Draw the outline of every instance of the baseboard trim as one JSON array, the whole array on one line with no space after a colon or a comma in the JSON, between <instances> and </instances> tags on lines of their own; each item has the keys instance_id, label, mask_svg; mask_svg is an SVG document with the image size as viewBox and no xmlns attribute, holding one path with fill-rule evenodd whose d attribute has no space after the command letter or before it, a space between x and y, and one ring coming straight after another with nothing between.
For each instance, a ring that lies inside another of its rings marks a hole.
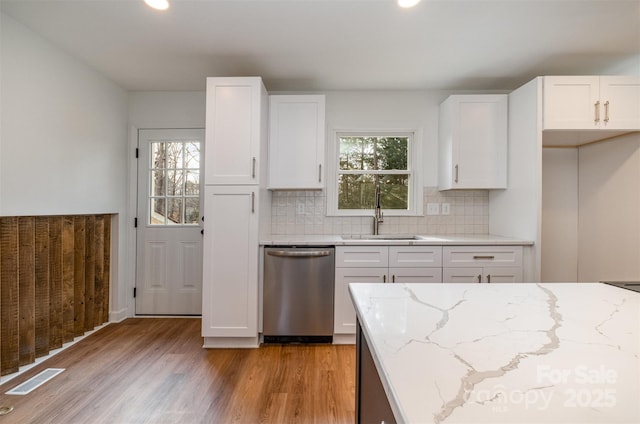
<instances>
[{"instance_id":1,"label":"baseboard trim","mask_svg":"<svg viewBox=\"0 0 640 424\"><path fill-rule=\"evenodd\" d=\"M128 308L124 308L116 311L110 311L109 314L109 321L113 323L117 323L122 321L132 316L129 313Z\"/></svg>"},{"instance_id":2,"label":"baseboard trim","mask_svg":"<svg viewBox=\"0 0 640 424\"><path fill-rule=\"evenodd\" d=\"M253 337L204 337L204 341L203 348L255 348L259 347L259 336Z\"/></svg>"},{"instance_id":3,"label":"baseboard trim","mask_svg":"<svg viewBox=\"0 0 640 424\"><path fill-rule=\"evenodd\" d=\"M334 334L333 337L333 344L356 344L356 335L354 334Z\"/></svg>"}]
</instances>

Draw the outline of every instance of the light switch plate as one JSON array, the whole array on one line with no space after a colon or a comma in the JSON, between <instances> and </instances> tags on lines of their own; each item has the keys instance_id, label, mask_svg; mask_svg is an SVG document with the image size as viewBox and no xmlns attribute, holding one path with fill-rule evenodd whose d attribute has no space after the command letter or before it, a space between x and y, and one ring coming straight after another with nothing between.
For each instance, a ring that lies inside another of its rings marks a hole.
<instances>
[{"instance_id":1,"label":"light switch plate","mask_svg":"<svg viewBox=\"0 0 640 424\"><path fill-rule=\"evenodd\" d=\"M441 206L441 214L444 215L449 215L450 213L450 204L448 203L442 203Z\"/></svg>"},{"instance_id":2,"label":"light switch plate","mask_svg":"<svg viewBox=\"0 0 640 424\"><path fill-rule=\"evenodd\" d=\"M440 204L438 203L427 203L427 215L439 215L440 213Z\"/></svg>"}]
</instances>

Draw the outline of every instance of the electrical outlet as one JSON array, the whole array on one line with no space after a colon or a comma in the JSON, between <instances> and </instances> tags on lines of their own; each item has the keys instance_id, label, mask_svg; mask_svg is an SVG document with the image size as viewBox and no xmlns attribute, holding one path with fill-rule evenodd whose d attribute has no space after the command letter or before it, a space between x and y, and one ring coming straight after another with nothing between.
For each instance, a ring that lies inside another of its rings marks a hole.
<instances>
[{"instance_id":1,"label":"electrical outlet","mask_svg":"<svg viewBox=\"0 0 640 424\"><path fill-rule=\"evenodd\" d=\"M438 203L427 203L427 215L439 215L440 213L440 204Z\"/></svg>"},{"instance_id":2,"label":"electrical outlet","mask_svg":"<svg viewBox=\"0 0 640 424\"><path fill-rule=\"evenodd\" d=\"M442 203L441 206L441 214L444 215L449 215L450 213L450 204L448 203Z\"/></svg>"},{"instance_id":3,"label":"electrical outlet","mask_svg":"<svg viewBox=\"0 0 640 424\"><path fill-rule=\"evenodd\" d=\"M303 203L298 203L297 206L297 214L299 215L303 215L305 212L305 204Z\"/></svg>"}]
</instances>

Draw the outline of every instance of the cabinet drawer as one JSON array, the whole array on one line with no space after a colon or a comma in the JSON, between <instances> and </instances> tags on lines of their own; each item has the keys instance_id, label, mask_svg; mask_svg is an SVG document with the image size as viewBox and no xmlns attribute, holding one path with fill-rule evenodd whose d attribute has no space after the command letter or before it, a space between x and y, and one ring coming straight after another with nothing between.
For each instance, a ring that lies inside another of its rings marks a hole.
<instances>
[{"instance_id":1,"label":"cabinet drawer","mask_svg":"<svg viewBox=\"0 0 640 424\"><path fill-rule=\"evenodd\" d=\"M388 267L388 247L384 246L345 246L345 247L336 247L336 267Z\"/></svg>"},{"instance_id":2,"label":"cabinet drawer","mask_svg":"<svg viewBox=\"0 0 640 424\"><path fill-rule=\"evenodd\" d=\"M412 268L421 267L442 267L442 246L391 246L389 249L389 267L408 267Z\"/></svg>"},{"instance_id":3,"label":"cabinet drawer","mask_svg":"<svg viewBox=\"0 0 640 424\"><path fill-rule=\"evenodd\" d=\"M391 283L442 283L442 268L436 267L408 268L403 267L399 268L389 268L389 278Z\"/></svg>"},{"instance_id":4,"label":"cabinet drawer","mask_svg":"<svg viewBox=\"0 0 640 424\"><path fill-rule=\"evenodd\" d=\"M443 274L442 279L444 283L522 283L523 271L521 267L510 267L502 266L500 267L484 267L486 268L475 267L443 268Z\"/></svg>"},{"instance_id":5,"label":"cabinet drawer","mask_svg":"<svg viewBox=\"0 0 640 424\"><path fill-rule=\"evenodd\" d=\"M457 246L453 247L443 247L443 267L483 267L487 266L496 267L504 266L515 267L522 267L522 246Z\"/></svg>"}]
</instances>

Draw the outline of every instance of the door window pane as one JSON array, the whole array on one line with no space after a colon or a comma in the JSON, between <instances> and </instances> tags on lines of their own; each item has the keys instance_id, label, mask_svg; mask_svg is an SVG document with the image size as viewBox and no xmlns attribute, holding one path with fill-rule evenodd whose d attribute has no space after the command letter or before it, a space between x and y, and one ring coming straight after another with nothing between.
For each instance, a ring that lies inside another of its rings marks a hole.
<instances>
[{"instance_id":1,"label":"door window pane","mask_svg":"<svg viewBox=\"0 0 640 424\"><path fill-rule=\"evenodd\" d=\"M151 208L148 219L149 225L198 225L200 198L200 143L192 141L155 141L150 144L150 154L149 173L150 177L149 194Z\"/></svg>"}]
</instances>

